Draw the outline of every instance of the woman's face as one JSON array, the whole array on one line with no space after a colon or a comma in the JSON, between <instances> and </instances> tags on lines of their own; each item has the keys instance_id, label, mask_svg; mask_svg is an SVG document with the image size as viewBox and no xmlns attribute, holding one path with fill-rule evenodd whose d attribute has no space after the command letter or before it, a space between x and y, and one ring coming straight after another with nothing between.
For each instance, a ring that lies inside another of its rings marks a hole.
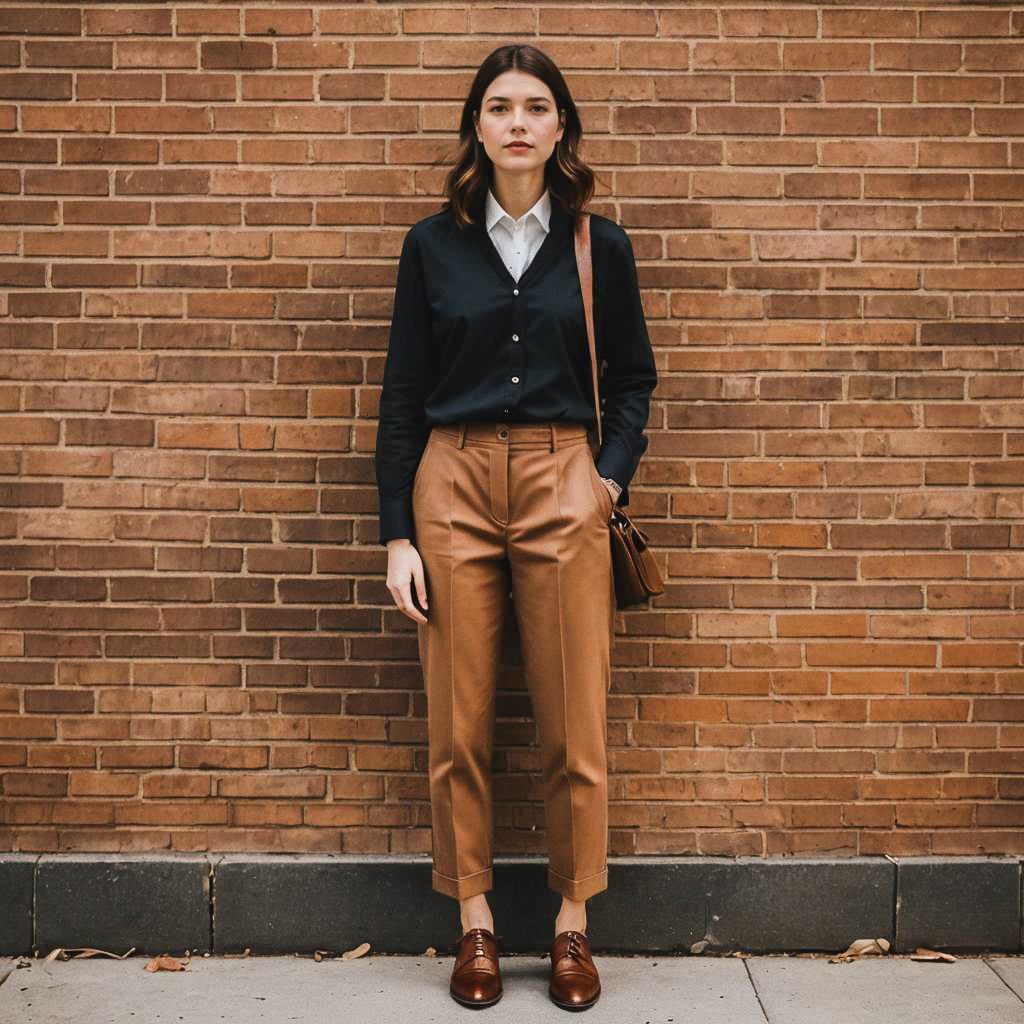
<instances>
[{"instance_id":1,"label":"woman's face","mask_svg":"<svg viewBox=\"0 0 1024 1024\"><path fill-rule=\"evenodd\" d=\"M531 74L510 69L493 79L484 94L481 110L475 114L477 137L496 168L513 173L542 170L562 135L564 128L551 91L545 83ZM508 145L517 142L522 145Z\"/></svg>"}]
</instances>

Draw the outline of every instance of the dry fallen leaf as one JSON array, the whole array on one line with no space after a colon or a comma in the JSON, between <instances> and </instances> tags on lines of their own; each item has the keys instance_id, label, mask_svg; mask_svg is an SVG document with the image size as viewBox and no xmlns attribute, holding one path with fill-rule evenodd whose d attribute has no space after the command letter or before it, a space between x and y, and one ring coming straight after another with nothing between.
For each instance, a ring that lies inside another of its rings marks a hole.
<instances>
[{"instance_id":1,"label":"dry fallen leaf","mask_svg":"<svg viewBox=\"0 0 1024 1024\"><path fill-rule=\"evenodd\" d=\"M123 959L135 952L135 946L122 954L118 954L107 951L89 947L73 948L64 948L58 947L50 951L45 958L46 962L58 959L66 960L70 958L87 958L97 955L118 959ZM68 957L72 953L77 954L73 957Z\"/></svg>"},{"instance_id":2,"label":"dry fallen leaf","mask_svg":"<svg viewBox=\"0 0 1024 1024\"><path fill-rule=\"evenodd\" d=\"M369 951L371 945L367 942L363 942L358 946L351 950L344 951L341 955L346 960L360 957Z\"/></svg>"},{"instance_id":3,"label":"dry fallen leaf","mask_svg":"<svg viewBox=\"0 0 1024 1024\"><path fill-rule=\"evenodd\" d=\"M869 955L887 954L890 949L890 944L884 937L874 939L857 939L842 953L830 958L829 963L846 962Z\"/></svg>"},{"instance_id":4,"label":"dry fallen leaf","mask_svg":"<svg viewBox=\"0 0 1024 1024\"><path fill-rule=\"evenodd\" d=\"M908 959L922 961L956 962L957 958L951 954L939 951L935 951L922 947L918 947L915 952Z\"/></svg>"},{"instance_id":5,"label":"dry fallen leaf","mask_svg":"<svg viewBox=\"0 0 1024 1024\"><path fill-rule=\"evenodd\" d=\"M165 953L149 960L145 966L145 970L152 972L163 970L174 971L186 970L186 965L167 953Z\"/></svg>"},{"instance_id":6,"label":"dry fallen leaf","mask_svg":"<svg viewBox=\"0 0 1024 1024\"><path fill-rule=\"evenodd\" d=\"M433 957L437 955L436 947L430 946L425 950L423 955L430 957Z\"/></svg>"}]
</instances>

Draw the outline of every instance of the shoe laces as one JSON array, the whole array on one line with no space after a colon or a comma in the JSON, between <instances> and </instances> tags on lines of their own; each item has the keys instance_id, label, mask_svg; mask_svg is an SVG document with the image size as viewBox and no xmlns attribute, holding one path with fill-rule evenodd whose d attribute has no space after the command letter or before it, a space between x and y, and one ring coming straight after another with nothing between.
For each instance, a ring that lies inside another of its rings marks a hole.
<instances>
[{"instance_id":1,"label":"shoe laces","mask_svg":"<svg viewBox=\"0 0 1024 1024\"><path fill-rule=\"evenodd\" d=\"M473 935L474 951L474 956L478 957L486 955L484 947L484 929L479 927L475 927L468 930L468 934Z\"/></svg>"},{"instance_id":2,"label":"shoe laces","mask_svg":"<svg viewBox=\"0 0 1024 1024\"><path fill-rule=\"evenodd\" d=\"M580 939L580 933L570 930L568 933L568 944L566 952L568 955L580 962L585 962L585 957L582 951Z\"/></svg>"}]
</instances>

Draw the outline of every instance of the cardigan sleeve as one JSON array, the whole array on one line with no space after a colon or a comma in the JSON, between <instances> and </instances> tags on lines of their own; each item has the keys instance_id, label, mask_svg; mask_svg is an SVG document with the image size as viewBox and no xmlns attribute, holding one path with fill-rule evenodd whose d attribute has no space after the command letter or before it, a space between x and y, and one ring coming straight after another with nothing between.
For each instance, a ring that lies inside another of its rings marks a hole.
<instances>
[{"instance_id":1,"label":"cardigan sleeve","mask_svg":"<svg viewBox=\"0 0 1024 1024\"><path fill-rule=\"evenodd\" d=\"M431 324L423 273L422 259L414 228L410 228L404 239L399 260L388 346L380 398L375 463L379 502L379 543L398 538L415 539L412 499L413 482L429 433L425 423L424 403L431 381L430 348Z\"/></svg>"},{"instance_id":2,"label":"cardigan sleeve","mask_svg":"<svg viewBox=\"0 0 1024 1024\"><path fill-rule=\"evenodd\" d=\"M649 442L644 432L649 418L650 395L658 381L655 362L644 316L633 249L628 235L620 227L619 238L611 242L606 275L603 320L603 358L606 364L599 388L602 401L602 444L596 462L600 475L613 478L623 488L617 504L624 506L629 502L628 485Z\"/></svg>"}]
</instances>

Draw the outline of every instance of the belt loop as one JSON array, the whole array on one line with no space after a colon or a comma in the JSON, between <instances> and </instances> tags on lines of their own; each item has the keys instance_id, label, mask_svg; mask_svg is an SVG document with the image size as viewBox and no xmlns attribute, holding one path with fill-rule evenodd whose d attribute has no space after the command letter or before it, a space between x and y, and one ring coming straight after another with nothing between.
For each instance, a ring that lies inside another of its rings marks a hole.
<instances>
[{"instance_id":1,"label":"belt loop","mask_svg":"<svg viewBox=\"0 0 1024 1024\"><path fill-rule=\"evenodd\" d=\"M462 421L459 425L459 435L457 445L458 449L463 449L464 447L465 438L468 424L467 421Z\"/></svg>"},{"instance_id":2,"label":"belt loop","mask_svg":"<svg viewBox=\"0 0 1024 1024\"><path fill-rule=\"evenodd\" d=\"M550 451L553 452L556 450L556 425L555 421L549 421L550 433Z\"/></svg>"}]
</instances>

